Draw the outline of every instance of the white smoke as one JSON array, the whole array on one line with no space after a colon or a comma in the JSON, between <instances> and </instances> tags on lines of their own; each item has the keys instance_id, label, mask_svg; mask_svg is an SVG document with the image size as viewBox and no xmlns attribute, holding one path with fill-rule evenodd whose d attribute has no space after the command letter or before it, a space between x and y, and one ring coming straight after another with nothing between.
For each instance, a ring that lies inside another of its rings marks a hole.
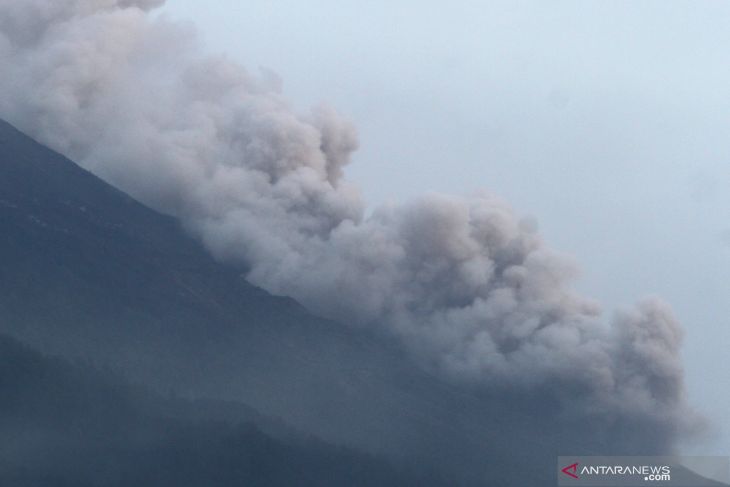
<instances>
[{"instance_id":1,"label":"white smoke","mask_svg":"<svg viewBox=\"0 0 730 487\"><path fill-rule=\"evenodd\" d=\"M592 414L650 421L672 431L687 413L679 352L681 333L667 306L654 298L606 323L596 304L571 292L572 267L546 248L530 224L519 220L507 205L487 193L466 199L432 194L405 205L376 208L368 218L356 187L344 180L343 169L358 144L354 128L326 106L304 115L297 114L279 92L277 84L253 76L229 61L200 54L192 30L146 13L163 1L65 0L0 0L0 116L151 206L180 218L218 258L243 263L250 269L248 280L272 292L292 296L316 312L359 326L373 327L398 339L421 365L470 387L531 389L551 384L574 392L564 406Z\"/></svg>"}]
</instances>

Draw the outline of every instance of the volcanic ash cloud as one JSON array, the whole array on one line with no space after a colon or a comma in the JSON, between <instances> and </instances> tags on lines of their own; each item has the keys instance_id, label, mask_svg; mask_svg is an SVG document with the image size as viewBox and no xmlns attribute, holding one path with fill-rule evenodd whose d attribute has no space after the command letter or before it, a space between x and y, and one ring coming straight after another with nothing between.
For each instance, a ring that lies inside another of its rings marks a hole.
<instances>
[{"instance_id":1,"label":"volcanic ash cloud","mask_svg":"<svg viewBox=\"0 0 730 487\"><path fill-rule=\"evenodd\" d=\"M648 300L606 322L595 303L571 292L572 267L545 247L532 227L518 219L506 204L487 193L468 198L429 194L410 203L375 208L367 217L357 188L345 179L343 171L358 143L354 127L325 105L302 115L293 110L274 83L251 75L226 59L200 53L193 29L151 15L148 11L164 2L137 0L0 0L0 56L4 65L0 83L0 116L156 209L175 215L220 259L246 264L250 281L274 293L292 296L314 311L354 326L371 327L399 342L418 364L457 384L482 390L565 391L561 413L613 419L605 424L649 424L670 441L688 423L679 350L682 334L668 307L657 299Z\"/></svg>"}]
</instances>

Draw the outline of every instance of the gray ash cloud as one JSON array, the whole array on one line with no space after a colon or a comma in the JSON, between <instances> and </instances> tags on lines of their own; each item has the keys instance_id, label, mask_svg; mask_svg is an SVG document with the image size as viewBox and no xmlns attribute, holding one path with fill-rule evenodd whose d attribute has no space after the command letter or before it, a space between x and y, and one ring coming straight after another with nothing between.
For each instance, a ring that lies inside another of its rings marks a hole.
<instances>
[{"instance_id":1,"label":"gray ash cloud","mask_svg":"<svg viewBox=\"0 0 730 487\"><path fill-rule=\"evenodd\" d=\"M281 94L277 83L251 74L233 62L201 52L193 28L148 14L163 1L65 0L0 0L0 57L4 66L0 82L0 116L152 207L180 218L218 259L245 264L249 281L271 292L291 296L318 313L355 326L371 327L401 344L415 362L460 386L484 391L508 391L528 395L539 390L565 391L548 421L562 421L572 414L599 419L608 430L618 424L642 424L658 432L656 450L665 450L695 423L685 398L680 350L682 333L667 304L653 297L606 320L595 302L575 294L570 285L575 273L572 264L546 247L538 234L502 201L488 193L465 197L431 194L401 205L386 205L368 212L356 186L345 178L344 170L358 144L355 127L326 105L298 114Z\"/></svg>"}]
</instances>

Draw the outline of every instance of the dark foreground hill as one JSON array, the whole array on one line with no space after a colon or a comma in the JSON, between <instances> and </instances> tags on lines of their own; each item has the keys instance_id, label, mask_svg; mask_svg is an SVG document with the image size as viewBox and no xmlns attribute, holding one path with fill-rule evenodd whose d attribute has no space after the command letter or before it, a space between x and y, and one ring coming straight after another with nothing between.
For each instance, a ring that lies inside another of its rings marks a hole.
<instances>
[{"instance_id":1,"label":"dark foreground hill","mask_svg":"<svg viewBox=\"0 0 730 487\"><path fill-rule=\"evenodd\" d=\"M43 356L0 334L0 438L0 485L17 487L34 486L153 486L158 487L239 486L407 486L436 485L433 479L417 479L398 472L385 461L344 448L335 448L315 439L293 438L287 443L268 436L252 425L201 417L195 404L181 399L163 398L139 387L133 387L109 372Z\"/></svg>"}]
</instances>

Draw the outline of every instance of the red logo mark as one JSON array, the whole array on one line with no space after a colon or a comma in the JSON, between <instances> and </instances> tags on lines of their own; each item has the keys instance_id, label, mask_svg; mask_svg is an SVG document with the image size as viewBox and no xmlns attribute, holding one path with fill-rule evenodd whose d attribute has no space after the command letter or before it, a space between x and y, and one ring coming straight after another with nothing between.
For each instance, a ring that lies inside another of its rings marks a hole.
<instances>
[{"instance_id":1,"label":"red logo mark","mask_svg":"<svg viewBox=\"0 0 730 487\"><path fill-rule=\"evenodd\" d=\"M573 464L566 467L561 470L564 474L576 479L580 479L579 478L577 474L578 466L578 462Z\"/></svg>"}]
</instances>

